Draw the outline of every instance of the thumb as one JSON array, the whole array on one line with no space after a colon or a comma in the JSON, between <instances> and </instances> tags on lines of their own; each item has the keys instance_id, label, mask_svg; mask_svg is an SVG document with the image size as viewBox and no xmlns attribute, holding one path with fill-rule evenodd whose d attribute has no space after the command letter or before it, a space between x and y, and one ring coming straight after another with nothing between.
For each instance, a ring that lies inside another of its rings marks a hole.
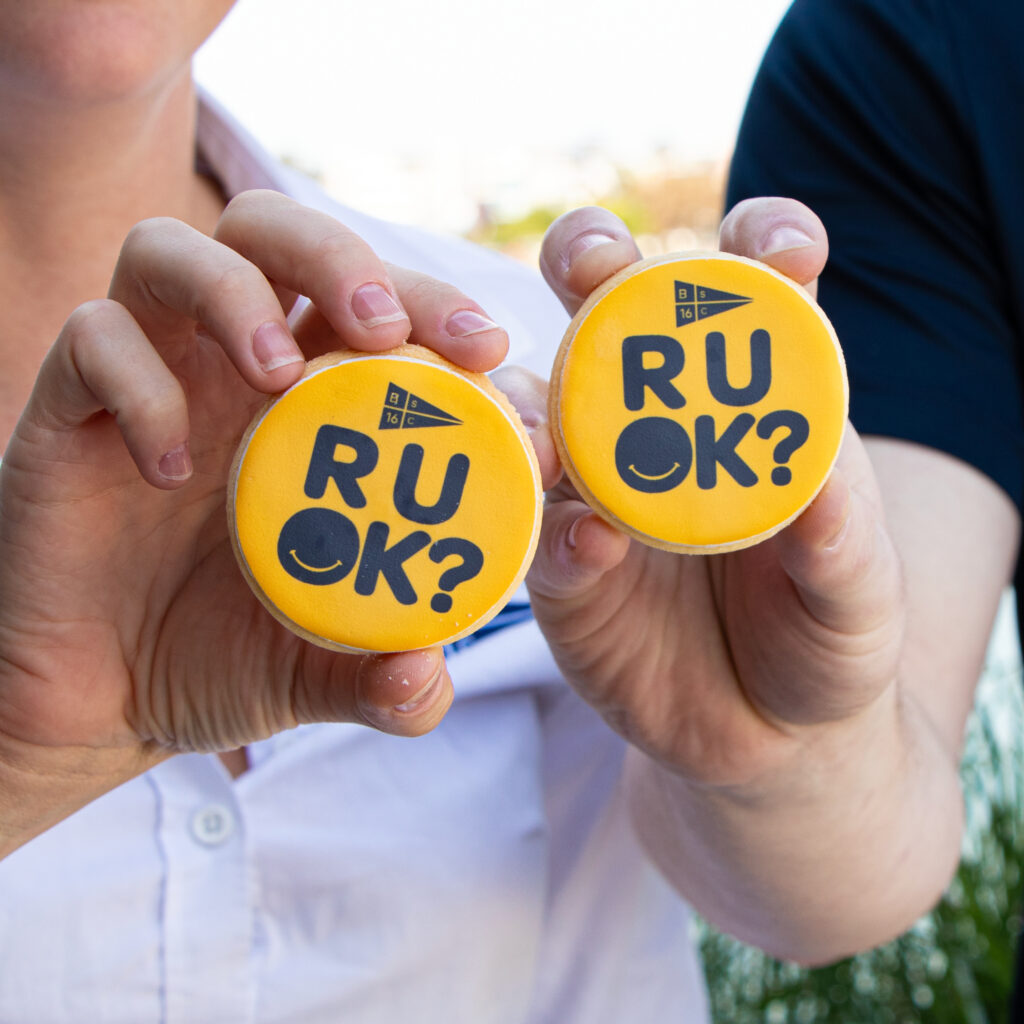
<instances>
[{"instance_id":1,"label":"thumb","mask_svg":"<svg viewBox=\"0 0 1024 1024\"><path fill-rule=\"evenodd\" d=\"M452 686L441 647L403 652L358 656L338 654L307 645L306 656L300 665L294 696L296 718L300 723L354 721L393 735L416 736L429 732L442 720L453 700Z\"/></svg>"}]
</instances>

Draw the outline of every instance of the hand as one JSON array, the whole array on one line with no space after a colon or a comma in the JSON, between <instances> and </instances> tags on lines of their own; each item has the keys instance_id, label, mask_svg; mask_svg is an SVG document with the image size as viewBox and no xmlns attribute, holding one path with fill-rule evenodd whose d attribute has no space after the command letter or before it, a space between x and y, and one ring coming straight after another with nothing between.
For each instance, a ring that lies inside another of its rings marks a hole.
<instances>
[{"instance_id":1,"label":"hand","mask_svg":"<svg viewBox=\"0 0 1024 1024\"><path fill-rule=\"evenodd\" d=\"M529 581L538 620L569 680L633 746L626 751L626 790L638 836L663 873L710 922L780 957L816 965L884 942L903 931L940 897L957 865L963 817L957 770L963 729L1001 593L1011 577L1019 538L1019 518L1013 504L992 480L944 452L892 438L861 439L849 425L836 467L817 498L791 525L757 547L717 556L679 556L644 547L617 533L586 508L563 482L551 495L540 546ZM823 226L806 207L780 198L741 203L722 223L721 248L765 261L812 291L827 254ZM545 275L570 312L600 283L639 255L623 225L602 210L570 213L551 228L541 255Z\"/></svg>"},{"instance_id":2,"label":"hand","mask_svg":"<svg viewBox=\"0 0 1024 1024\"><path fill-rule=\"evenodd\" d=\"M849 426L835 471L815 501L791 526L759 546L723 555L679 556L632 542L587 509L565 481L551 495L538 557L528 580L537 617L566 676L618 731L657 761L689 779L718 787L762 782L793 760L824 726L863 714L879 699L890 699L901 644L903 622L898 558L885 530L878 488L860 440ZM824 230L811 211L781 199L742 204L722 224L722 249L769 263L813 291L828 250ZM571 314L592 289L639 256L623 225L603 210L579 210L553 224L541 253L544 274Z\"/></svg>"},{"instance_id":3,"label":"hand","mask_svg":"<svg viewBox=\"0 0 1024 1024\"><path fill-rule=\"evenodd\" d=\"M100 793L176 752L228 750L307 721L360 721L397 734L420 734L439 722L452 698L440 650L362 657L336 654L307 644L274 622L254 597L236 565L227 534L223 492L235 445L259 404L299 379L307 359L340 346L379 351L411 338L473 371L489 371L504 357L508 337L459 291L415 273L384 265L364 242L336 221L272 192L242 194L228 206L212 240L171 219L143 222L127 237L106 299L86 304L70 317L47 358L0 467L0 854ZM284 315L300 293L313 301L292 333Z\"/></svg>"}]
</instances>

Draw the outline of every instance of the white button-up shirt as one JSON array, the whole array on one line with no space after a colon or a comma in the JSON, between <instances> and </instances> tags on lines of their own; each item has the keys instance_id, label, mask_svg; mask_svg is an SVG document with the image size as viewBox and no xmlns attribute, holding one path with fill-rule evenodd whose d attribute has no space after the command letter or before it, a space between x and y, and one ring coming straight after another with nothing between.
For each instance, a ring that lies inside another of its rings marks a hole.
<instances>
[{"instance_id":1,"label":"white button-up shirt","mask_svg":"<svg viewBox=\"0 0 1024 1024\"><path fill-rule=\"evenodd\" d=\"M647 861L634 837L618 787L623 744L562 682L536 625L527 618L449 655L456 699L443 724L425 738L394 738L352 725L309 725L250 747L250 771L233 780L215 755L181 755L101 798L0 862L0 1024L669 1024L706 1021L704 988L688 928L688 910ZM224 112L204 98L199 125L199 149L230 195L247 187L274 187L336 214L388 259L457 283L510 332L513 360L546 376L566 318L536 275L465 243L385 224L333 204L314 185L268 158Z\"/></svg>"}]
</instances>

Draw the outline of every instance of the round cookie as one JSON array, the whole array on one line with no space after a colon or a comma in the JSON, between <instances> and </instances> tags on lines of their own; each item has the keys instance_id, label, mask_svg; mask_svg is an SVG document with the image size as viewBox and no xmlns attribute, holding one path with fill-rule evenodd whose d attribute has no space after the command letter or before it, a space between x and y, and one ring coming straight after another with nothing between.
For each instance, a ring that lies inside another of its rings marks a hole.
<instances>
[{"instance_id":1,"label":"round cookie","mask_svg":"<svg viewBox=\"0 0 1024 1024\"><path fill-rule=\"evenodd\" d=\"M625 268L593 293L572 320L556 358L549 396L550 421L564 468L586 502L612 525L650 546L683 553L716 553L742 548L764 540L793 520L821 489L837 456L846 422L849 395L844 361L832 324L801 287L763 264L721 252L654 257Z\"/></svg>"},{"instance_id":2,"label":"round cookie","mask_svg":"<svg viewBox=\"0 0 1024 1024\"><path fill-rule=\"evenodd\" d=\"M540 529L543 491L532 445L513 407L485 375L464 371L419 345L404 345L380 354L340 351L310 362L302 379L259 411L240 443L228 484L229 528L238 562L257 596L281 623L314 643L331 649L362 652L400 651L447 643L472 633L497 613L521 582L532 559Z\"/></svg>"}]
</instances>

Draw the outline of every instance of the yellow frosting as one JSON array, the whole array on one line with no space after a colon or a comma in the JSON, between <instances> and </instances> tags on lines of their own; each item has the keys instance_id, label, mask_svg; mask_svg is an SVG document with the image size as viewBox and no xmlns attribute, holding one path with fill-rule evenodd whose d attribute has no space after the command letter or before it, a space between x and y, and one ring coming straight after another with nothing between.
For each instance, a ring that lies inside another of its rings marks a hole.
<instances>
[{"instance_id":1,"label":"yellow frosting","mask_svg":"<svg viewBox=\"0 0 1024 1024\"><path fill-rule=\"evenodd\" d=\"M304 378L261 411L240 446L229 491L230 519L238 559L258 596L280 621L321 646L356 651L397 651L445 643L471 633L493 616L521 582L537 544L542 506L539 472L530 441L511 406L484 375L469 373L414 345L379 354L340 352L311 364Z\"/></svg>"},{"instance_id":2,"label":"yellow frosting","mask_svg":"<svg viewBox=\"0 0 1024 1024\"><path fill-rule=\"evenodd\" d=\"M723 253L656 258L636 264L607 282L580 310L563 339L552 380L551 419L566 470L587 502L613 524L652 546L693 553L724 551L758 542L790 522L818 493L836 458L847 415L848 391L844 362L834 331L823 313L798 285L761 264Z\"/></svg>"}]
</instances>

